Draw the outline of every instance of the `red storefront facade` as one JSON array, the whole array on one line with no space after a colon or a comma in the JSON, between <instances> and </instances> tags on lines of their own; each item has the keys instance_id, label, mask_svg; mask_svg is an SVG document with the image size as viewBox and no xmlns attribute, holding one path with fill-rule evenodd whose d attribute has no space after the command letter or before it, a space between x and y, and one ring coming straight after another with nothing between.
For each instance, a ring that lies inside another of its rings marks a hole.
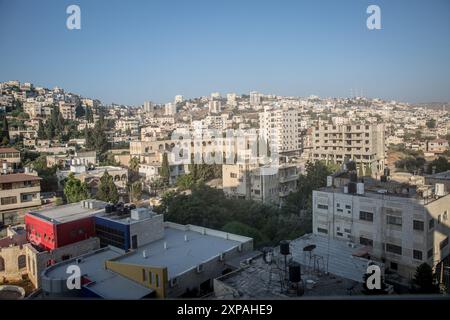
<instances>
[{"instance_id":1,"label":"red storefront facade","mask_svg":"<svg viewBox=\"0 0 450 320\"><path fill-rule=\"evenodd\" d=\"M26 214L25 219L27 238L30 242L46 250L52 250L67 245L81 241L91 237L95 236L95 231L94 220L92 216L64 222L55 221L31 212Z\"/></svg>"}]
</instances>

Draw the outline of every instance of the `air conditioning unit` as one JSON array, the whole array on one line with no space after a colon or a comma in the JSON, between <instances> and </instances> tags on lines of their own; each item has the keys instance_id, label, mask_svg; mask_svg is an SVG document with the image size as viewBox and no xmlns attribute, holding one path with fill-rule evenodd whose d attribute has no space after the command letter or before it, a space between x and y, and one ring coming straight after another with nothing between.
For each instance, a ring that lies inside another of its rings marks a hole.
<instances>
[{"instance_id":1,"label":"air conditioning unit","mask_svg":"<svg viewBox=\"0 0 450 320\"><path fill-rule=\"evenodd\" d=\"M436 183L435 186L435 194L440 197L445 196L445 185L441 183Z\"/></svg>"},{"instance_id":2,"label":"air conditioning unit","mask_svg":"<svg viewBox=\"0 0 450 320\"><path fill-rule=\"evenodd\" d=\"M219 257L219 261L224 261L225 259L225 254L223 253L221 253Z\"/></svg>"},{"instance_id":3,"label":"air conditioning unit","mask_svg":"<svg viewBox=\"0 0 450 320\"><path fill-rule=\"evenodd\" d=\"M201 273L203 270L203 264L201 264L197 266L196 271L197 273Z\"/></svg>"}]
</instances>

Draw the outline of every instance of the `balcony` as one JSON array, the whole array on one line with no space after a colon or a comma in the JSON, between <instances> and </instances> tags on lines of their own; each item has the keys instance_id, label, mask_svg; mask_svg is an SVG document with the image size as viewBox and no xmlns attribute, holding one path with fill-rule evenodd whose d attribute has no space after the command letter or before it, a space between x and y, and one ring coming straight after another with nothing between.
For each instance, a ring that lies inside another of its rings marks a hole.
<instances>
[{"instance_id":1,"label":"balcony","mask_svg":"<svg viewBox=\"0 0 450 320\"><path fill-rule=\"evenodd\" d=\"M299 178L299 174L294 174L290 175L284 176L279 176L279 181L280 183L284 183L294 181L298 179Z\"/></svg>"}]
</instances>

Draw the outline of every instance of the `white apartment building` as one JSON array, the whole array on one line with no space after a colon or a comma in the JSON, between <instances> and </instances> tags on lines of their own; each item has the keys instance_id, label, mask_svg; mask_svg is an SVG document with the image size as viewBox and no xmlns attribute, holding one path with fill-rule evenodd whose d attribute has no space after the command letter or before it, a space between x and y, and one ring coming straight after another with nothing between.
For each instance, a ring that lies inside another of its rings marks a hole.
<instances>
[{"instance_id":1,"label":"white apartment building","mask_svg":"<svg viewBox=\"0 0 450 320\"><path fill-rule=\"evenodd\" d=\"M181 95L176 95L174 99L175 104L178 103L182 103L184 101L184 97Z\"/></svg>"},{"instance_id":2,"label":"white apartment building","mask_svg":"<svg viewBox=\"0 0 450 320\"><path fill-rule=\"evenodd\" d=\"M234 93L228 93L227 96L227 105L235 107L236 105L237 107L236 94Z\"/></svg>"},{"instance_id":3,"label":"white apartment building","mask_svg":"<svg viewBox=\"0 0 450 320\"><path fill-rule=\"evenodd\" d=\"M258 166L258 164L223 164L222 169L223 192L230 198L249 199L275 205L282 205L289 193L297 191L297 180L299 177L298 170L295 165L283 164L276 168L264 166Z\"/></svg>"},{"instance_id":4,"label":"white apartment building","mask_svg":"<svg viewBox=\"0 0 450 320\"><path fill-rule=\"evenodd\" d=\"M173 116L175 115L177 111L176 104L172 103L166 103L165 106L165 115L168 116Z\"/></svg>"},{"instance_id":5,"label":"white apartment building","mask_svg":"<svg viewBox=\"0 0 450 320\"><path fill-rule=\"evenodd\" d=\"M261 97L260 93L259 93L255 91L251 91L249 97L250 95L250 105L252 106L256 106L261 104Z\"/></svg>"},{"instance_id":6,"label":"white apartment building","mask_svg":"<svg viewBox=\"0 0 450 320\"><path fill-rule=\"evenodd\" d=\"M338 125L320 123L312 127L312 134L311 141L312 145L311 156L312 160L317 161L321 160L341 165L347 160L354 160L357 164L358 168L362 167L364 173L376 176L384 170L386 157L385 146L385 131L384 124L366 124L362 123L358 124Z\"/></svg>"},{"instance_id":7,"label":"white apartment building","mask_svg":"<svg viewBox=\"0 0 450 320\"><path fill-rule=\"evenodd\" d=\"M115 128L117 131L126 132L130 131L133 134L139 132L139 126L140 122L138 120L130 119L120 119L115 122Z\"/></svg>"},{"instance_id":8,"label":"white apartment building","mask_svg":"<svg viewBox=\"0 0 450 320\"><path fill-rule=\"evenodd\" d=\"M150 113L154 111L154 104L150 101L145 101L143 107L143 111L149 113Z\"/></svg>"},{"instance_id":9,"label":"white apartment building","mask_svg":"<svg viewBox=\"0 0 450 320\"><path fill-rule=\"evenodd\" d=\"M221 112L222 108L221 102L220 100L212 99L209 103L209 112L215 114L217 114Z\"/></svg>"},{"instance_id":10,"label":"white apartment building","mask_svg":"<svg viewBox=\"0 0 450 320\"><path fill-rule=\"evenodd\" d=\"M382 184L378 181L374 183L355 183L352 187L348 185L335 186L330 176L328 186L319 190L313 191L313 233L319 235L352 243L364 244L367 250L364 254L371 259L383 262L388 269L397 273L407 279L413 278L417 266L425 262L433 267L449 254L449 248L448 241L450 233L450 222L449 218L450 204L450 195L443 192L444 187L437 186L434 191L430 189L417 190L412 187L403 187L392 182Z\"/></svg>"},{"instance_id":11,"label":"white apartment building","mask_svg":"<svg viewBox=\"0 0 450 320\"><path fill-rule=\"evenodd\" d=\"M297 110L287 108L265 107L263 112L259 113L259 119L260 131L265 140L270 142L272 149L276 150L280 153L293 152L300 152L302 148L301 112Z\"/></svg>"}]
</instances>

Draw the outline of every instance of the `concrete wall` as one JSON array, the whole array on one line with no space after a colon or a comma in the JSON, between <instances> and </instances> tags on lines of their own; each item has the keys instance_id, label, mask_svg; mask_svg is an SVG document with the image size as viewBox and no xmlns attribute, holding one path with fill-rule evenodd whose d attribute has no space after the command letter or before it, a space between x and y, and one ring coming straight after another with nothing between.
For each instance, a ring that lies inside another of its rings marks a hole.
<instances>
[{"instance_id":1,"label":"concrete wall","mask_svg":"<svg viewBox=\"0 0 450 320\"><path fill-rule=\"evenodd\" d=\"M73 258L100 248L100 242L98 238L94 237L50 251L38 252L32 245L28 244L25 247L25 251L27 262L27 270L29 278L36 288L40 288L40 279L42 271L50 265L63 261L63 257L68 259Z\"/></svg>"},{"instance_id":2,"label":"concrete wall","mask_svg":"<svg viewBox=\"0 0 450 320\"><path fill-rule=\"evenodd\" d=\"M164 238L164 215L157 215L150 218L151 219L147 219L130 224L130 244L132 243L132 239L133 235L137 235L138 247L152 242Z\"/></svg>"},{"instance_id":3,"label":"concrete wall","mask_svg":"<svg viewBox=\"0 0 450 320\"><path fill-rule=\"evenodd\" d=\"M117 273L142 285L149 288L155 290L157 298L163 298L167 297L166 293L167 289L167 267L158 267L142 266L123 263L118 261L110 260L105 262L106 268Z\"/></svg>"}]
</instances>

